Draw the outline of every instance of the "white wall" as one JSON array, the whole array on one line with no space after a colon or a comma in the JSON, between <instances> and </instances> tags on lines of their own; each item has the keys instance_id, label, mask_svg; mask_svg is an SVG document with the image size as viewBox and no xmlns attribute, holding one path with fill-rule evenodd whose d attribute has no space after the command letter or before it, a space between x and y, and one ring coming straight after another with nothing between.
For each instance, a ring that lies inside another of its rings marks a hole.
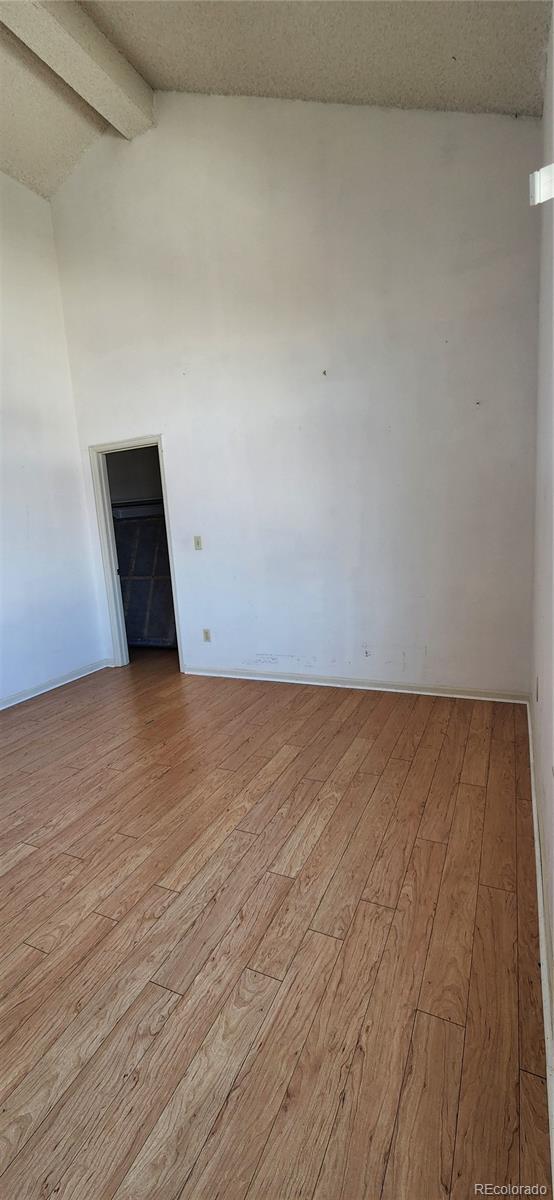
<instances>
[{"instance_id":1,"label":"white wall","mask_svg":"<svg viewBox=\"0 0 554 1200\"><path fill-rule=\"evenodd\" d=\"M554 592L553 587L553 421L554 387L553 293L554 289L553 261L554 257L554 201L548 201L537 212L537 219L542 222L541 249L539 367L535 544L534 632L532 696L532 719L534 742L536 792L541 844L547 930L549 949L550 995L554 1000L554 959L552 948L554 929L554 854L553 657ZM541 165L554 162L554 76L554 45L551 31L548 74L545 93L544 138ZM536 698L536 682L538 678L538 702ZM554 1013L551 1017L554 1026Z\"/></svg>"},{"instance_id":2,"label":"white wall","mask_svg":"<svg viewBox=\"0 0 554 1200\"><path fill-rule=\"evenodd\" d=\"M494 116L409 112L295 102L158 95L156 128L129 144L107 134L93 147L54 199L53 209L82 449L91 444L162 433L185 662L188 667L352 679L501 693L527 692L529 683L538 261L538 229L528 207L528 175L540 156L540 123ZM195 533L203 536L204 552L192 551ZM212 644L201 642L206 625L212 629Z\"/></svg>"},{"instance_id":3,"label":"white wall","mask_svg":"<svg viewBox=\"0 0 554 1200\"><path fill-rule=\"evenodd\" d=\"M1 454L2 512L2 649L1 696L4 701L40 690L57 680L80 673L101 657L89 529L84 506L84 492L49 204L6 176L1 176L2 290Z\"/></svg>"}]
</instances>

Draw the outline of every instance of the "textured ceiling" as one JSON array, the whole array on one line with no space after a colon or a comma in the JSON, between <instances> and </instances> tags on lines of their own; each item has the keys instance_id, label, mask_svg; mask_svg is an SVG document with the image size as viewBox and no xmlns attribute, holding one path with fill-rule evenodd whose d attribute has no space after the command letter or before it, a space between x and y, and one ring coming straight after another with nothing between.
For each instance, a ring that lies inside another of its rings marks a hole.
<instances>
[{"instance_id":1,"label":"textured ceiling","mask_svg":"<svg viewBox=\"0 0 554 1200\"><path fill-rule=\"evenodd\" d=\"M201 0L89 0L81 5L148 83L157 89L224 94L238 94L376 105L541 115L545 50L552 5L532 0L334 0ZM12 34L0 26L0 168L45 196L51 196L90 143L105 127L105 122Z\"/></svg>"},{"instance_id":2,"label":"textured ceiling","mask_svg":"<svg viewBox=\"0 0 554 1200\"><path fill-rule=\"evenodd\" d=\"M388 0L309 0L236 0L160 0L156 2L125 0L91 0L82 6L143 76L155 89L224 94L236 94L389 106L541 115L542 111L542 76L551 5L527 0Z\"/></svg>"},{"instance_id":3,"label":"textured ceiling","mask_svg":"<svg viewBox=\"0 0 554 1200\"><path fill-rule=\"evenodd\" d=\"M105 127L106 123L57 76L4 27L0 26L0 169L43 196L49 197L73 168L83 152Z\"/></svg>"}]
</instances>

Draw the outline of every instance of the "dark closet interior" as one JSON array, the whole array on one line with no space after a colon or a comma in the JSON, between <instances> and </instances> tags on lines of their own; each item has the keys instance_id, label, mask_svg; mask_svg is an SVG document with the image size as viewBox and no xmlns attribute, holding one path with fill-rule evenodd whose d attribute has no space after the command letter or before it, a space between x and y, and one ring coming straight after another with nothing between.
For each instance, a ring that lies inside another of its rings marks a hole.
<instances>
[{"instance_id":1,"label":"dark closet interior","mask_svg":"<svg viewBox=\"0 0 554 1200\"><path fill-rule=\"evenodd\" d=\"M167 536L159 460L158 447L154 445L110 453L106 455L109 486L127 637L129 647L176 647L176 632Z\"/></svg>"}]
</instances>

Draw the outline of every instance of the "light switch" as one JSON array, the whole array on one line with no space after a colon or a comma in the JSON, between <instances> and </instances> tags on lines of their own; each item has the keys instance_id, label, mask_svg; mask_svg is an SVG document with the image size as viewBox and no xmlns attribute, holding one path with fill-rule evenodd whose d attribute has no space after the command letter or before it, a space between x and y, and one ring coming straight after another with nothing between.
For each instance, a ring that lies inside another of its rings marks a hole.
<instances>
[{"instance_id":1,"label":"light switch","mask_svg":"<svg viewBox=\"0 0 554 1200\"><path fill-rule=\"evenodd\" d=\"M203 549L202 548L202 539L200 535L195 535L194 538L194 549L198 551Z\"/></svg>"}]
</instances>

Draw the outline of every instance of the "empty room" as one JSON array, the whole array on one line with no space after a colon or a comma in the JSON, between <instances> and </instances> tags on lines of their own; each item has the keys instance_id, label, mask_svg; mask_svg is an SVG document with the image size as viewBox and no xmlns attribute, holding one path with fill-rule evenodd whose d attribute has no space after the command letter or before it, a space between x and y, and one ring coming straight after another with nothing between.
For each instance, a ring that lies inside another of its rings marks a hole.
<instances>
[{"instance_id":1,"label":"empty room","mask_svg":"<svg viewBox=\"0 0 554 1200\"><path fill-rule=\"evenodd\" d=\"M551 0L0 0L1 489L0 890L0 1195L8 1200L461 1200L477 1196L551 1196L554 1111L553 405L554 401L554 50Z\"/></svg>"}]
</instances>

